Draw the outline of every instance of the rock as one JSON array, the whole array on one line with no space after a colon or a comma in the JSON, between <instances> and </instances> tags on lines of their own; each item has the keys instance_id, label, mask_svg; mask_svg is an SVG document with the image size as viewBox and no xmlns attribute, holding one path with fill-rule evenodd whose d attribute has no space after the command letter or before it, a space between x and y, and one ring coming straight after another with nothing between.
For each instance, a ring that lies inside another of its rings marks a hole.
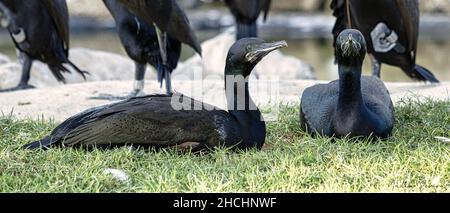
<instances>
[{"instance_id":1,"label":"rock","mask_svg":"<svg viewBox=\"0 0 450 213\"><path fill-rule=\"evenodd\" d=\"M124 56L112 53L98 51L80 48L75 48L70 51L70 60L81 69L90 72L85 81L81 75L73 71L70 73L64 73L64 75L68 84L85 82L90 81L119 80L130 80L134 79L134 63L128 58ZM0 89L9 88L17 85L20 79L21 71L21 65L16 62L12 62L4 56L0 56L0 76L3 76L0 80ZM38 61L34 61L31 73L30 84L36 87L56 86L61 85L52 74L46 65ZM151 66L148 66L148 70L146 75L146 79L155 79L156 75Z\"/></svg>"},{"instance_id":2,"label":"rock","mask_svg":"<svg viewBox=\"0 0 450 213\"><path fill-rule=\"evenodd\" d=\"M105 175L106 174L109 174L116 180L127 183L129 182L129 176L122 170L108 168L104 170Z\"/></svg>"},{"instance_id":3,"label":"rock","mask_svg":"<svg viewBox=\"0 0 450 213\"><path fill-rule=\"evenodd\" d=\"M91 73L88 77L88 81L97 81L120 80L129 80L134 79L135 70L135 66L133 61L127 57L117 54L106 52L98 51L87 49L78 48L71 50L70 54L70 58L80 69L85 70ZM147 66L146 79L148 80L152 79L156 79L156 74L152 66ZM77 82L82 82L84 81L81 76L77 74L75 77Z\"/></svg>"},{"instance_id":4,"label":"rock","mask_svg":"<svg viewBox=\"0 0 450 213\"><path fill-rule=\"evenodd\" d=\"M0 114L11 115L18 119L52 119L57 122L61 122L73 115L90 108L112 103L111 100L97 99L92 99L102 93L107 93L115 95L120 95L129 90L133 81L102 81L100 82L92 82L19 91L8 93L0 93ZM388 89L395 105L405 104L404 100L410 99L420 101L428 101L431 99L438 101L449 101L450 82L442 82L438 84L408 83L385 83ZM308 87L321 83L327 83L330 81L290 80L285 80L277 82L279 88L273 95L272 102L268 103L263 93L268 90L262 89L263 94L260 93L259 84L264 82L259 81L251 82L250 89L258 87L256 91L251 91L251 95L256 104L267 109L270 105L272 111L276 113L278 108L277 103L288 103L298 105L303 91ZM175 90L201 101L217 106L223 109L227 109L226 101L223 88L223 80L210 80L202 81L180 81L174 80L173 85ZM145 93L150 94L165 92L158 89L157 81L147 81L145 87ZM267 112L264 112L264 118L270 121L274 118L266 116ZM443 137L435 140L444 141ZM446 135L435 135L442 137Z\"/></svg>"},{"instance_id":5,"label":"rock","mask_svg":"<svg viewBox=\"0 0 450 213\"><path fill-rule=\"evenodd\" d=\"M184 62L179 64L177 69L173 73L174 78L178 78L183 79L187 78L192 80L199 76L194 72L201 72L203 78L206 78L210 76L216 76L223 77L226 57L229 49L235 41L234 27L230 29L214 38L204 42L202 45L202 58L197 54ZM264 79L306 79L315 79L314 71L311 66L291 56L284 55L281 51L278 50L271 53L267 56L257 65L252 73L253 77Z\"/></svg>"},{"instance_id":6,"label":"rock","mask_svg":"<svg viewBox=\"0 0 450 213\"><path fill-rule=\"evenodd\" d=\"M6 64L12 61L10 59L8 56L1 54L0 55L0 65Z\"/></svg>"}]
</instances>

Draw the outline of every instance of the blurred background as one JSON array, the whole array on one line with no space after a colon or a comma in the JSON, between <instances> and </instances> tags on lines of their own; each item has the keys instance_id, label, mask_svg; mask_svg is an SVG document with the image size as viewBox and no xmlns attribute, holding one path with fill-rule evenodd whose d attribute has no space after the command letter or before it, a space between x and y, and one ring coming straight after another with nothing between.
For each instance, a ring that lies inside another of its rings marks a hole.
<instances>
[{"instance_id":1,"label":"blurred background","mask_svg":"<svg viewBox=\"0 0 450 213\"><path fill-rule=\"evenodd\" d=\"M273 0L271 10L268 21L264 23L260 20L260 36L267 40L286 39L290 47L281 50L287 55L293 56L312 66L318 80L332 80L337 78L336 68L333 63L334 59L331 36L331 31L335 20L329 7L331 0ZM442 81L450 81L450 34L450 0L420 0L421 6L421 22L420 37L417 62L428 68ZM79 47L115 53L126 56L115 30L115 24L101 0L67 0L71 16L71 48ZM192 25L201 41L211 39L230 27L234 25L234 20L226 7L219 0L177 0L185 9ZM396 82L403 81L408 82L412 81L400 70L383 64L383 68L382 76L383 80ZM17 59L14 46L5 30L0 29L0 52L14 60ZM183 47L182 61L194 55L193 49ZM366 59L364 71L369 74L370 64Z\"/></svg>"}]
</instances>

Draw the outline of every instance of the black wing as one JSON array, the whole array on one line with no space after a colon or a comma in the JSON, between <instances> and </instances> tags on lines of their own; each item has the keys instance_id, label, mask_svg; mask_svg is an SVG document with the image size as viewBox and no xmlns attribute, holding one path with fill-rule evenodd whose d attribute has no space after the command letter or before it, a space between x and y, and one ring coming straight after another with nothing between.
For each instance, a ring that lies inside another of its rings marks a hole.
<instances>
[{"instance_id":1,"label":"black wing","mask_svg":"<svg viewBox=\"0 0 450 213\"><path fill-rule=\"evenodd\" d=\"M406 31L406 35L408 43L406 44L407 46L407 50L412 51L413 51L414 55L414 60L413 60L415 63L415 58L417 47L419 28L419 4L418 0L396 0L401 15L403 26L404 24L404 30Z\"/></svg>"},{"instance_id":2,"label":"black wing","mask_svg":"<svg viewBox=\"0 0 450 213\"><path fill-rule=\"evenodd\" d=\"M55 24L57 31L59 35L62 39L64 43L64 49L67 56L67 52L70 45L69 32L69 14L67 5L65 0L42 0L52 19Z\"/></svg>"},{"instance_id":3,"label":"black wing","mask_svg":"<svg viewBox=\"0 0 450 213\"><path fill-rule=\"evenodd\" d=\"M230 8L230 10L235 17L241 22L246 23L251 23L257 20L258 17L262 10L263 11L265 12L265 20L267 15L270 8L271 1L269 0L225 0L226 5Z\"/></svg>"},{"instance_id":4,"label":"black wing","mask_svg":"<svg viewBox=\"0 0 450 213\"><path fill-rule=\"evenodd\" d=\"M372 76L363 76L361 79L361 89L366 106L371 110L377 114L380 119L384 121L385 125L388 129L392 129L394 122L394 107L388 90L384 84L379 78Z\"/></svg>"},{"instance_id":5,"label":"black wing","mask_svg":"<svg viewBox=\"0 0 450 213\"><path fill-rule=\"evenodd\" d=\"M91 109L74 116L70 118L57 127L49 136L40 141L24 146L27 148L37 148L45 146L59 145L63 144L69 146L103 146L133 144L134 145L155 146L164 147L177 145L188 142L208 143L208 146L218 146L225 138L219 130L218 126L230 122L229 125L234 125L233 120L226 111L220 110L180 110L172 105L173 97L164 95L151 95L149 96L135 98L112 104ZM203 105L209 109L214 109L212 106L201 103L187 97L180 95L185 100L191 101L190 107Z\"/></svg>"},{"instance_id":6,"label":"black wing","mask_svg":"<svg viewBox=\"0 0 450 213\"><path fill-rule=\"evenodd\" d=\"M335 110L337 104L339 89L339 81L334 81L327 84L320 84L307 88L303 93L300 106L301 114L302 128L306 124L308 130L312 133L316 133L316 132L331 136L333 132L332 127L332 121L334 116Z\"/></svg>"},{"instance_id":7,"label":"black wing","mask_svg":"<svg viewBox=\"0 0 450 213\"><path fill-rule=\"evenodd\" d=\"M176 2L175 0L117 0L122 3L132 12L140 18L148 23L152 25L154 23L162 30L166 32L173 37L177 39L181 42L187 44L192 47L195 51L201 55L201 47L199 43L195 34L190 26L189 20L184 12Z\"/></svg>"}]
</instances>

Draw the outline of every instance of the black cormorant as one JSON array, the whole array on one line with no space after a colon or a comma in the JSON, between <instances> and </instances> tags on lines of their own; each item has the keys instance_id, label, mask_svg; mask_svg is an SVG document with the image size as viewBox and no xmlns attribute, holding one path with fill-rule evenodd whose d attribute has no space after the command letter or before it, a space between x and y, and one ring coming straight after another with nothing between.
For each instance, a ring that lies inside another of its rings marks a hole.
<instances>
[{"instance_id":1,"label":"black cormorant","mask_svg":"<svg viewBox=\"0 0 450 213\"><path fill-rule=\"evenodd\" d=\"M367 50L371 57L372 65L373 75L380 77L381 63L384 63L399 67L411 78L416 80L434 82L439 82L432 72L421 66L416 64L416 57L419 29L419 0L332 0L331 7L334 11L334 15L337 19L333 31L335 42L337 37L341 31L347 28L354 28L360 30L364 36L367 42Z\"/></svg>"},{"instance_id":2,"label":"black cormorant","mask_svg":"<svg viewBox=\"0 0 450 213\"><path fill-rule=\"evenodd\" d=\"M119 37L125 50L128 55L135 63L135 81L134 88L130 95L131 97L143 95L144 79L146 68L146 64L148 63L156 69L158 81L162 84L163 79L168 79L166 82L166 92L171 93L170 75L177 66L181 51L181 42L169 35L168 35L166 47L167 53L167 62L165 65L162 60L160 48L158 41L158 36L155 28L153 24L148 24L132 13L124 6L116 0L103 0L106 6L115 20Z\"/></svg>"},{"instance_id":3,"label":"black cormorant","mask_svg":"<svg viewBox=\"0 0 450 213\"><path fill-rule=\"evenodd\" d=\"M17 49L18 49L23 60L22 75L20 82L17 87L10 89L2 90L3 92L10 91L33 88L28 82L30 77L30 71L33 60L39 60L47 64L52 73L58 81L66 83L62 72L71 72L62 64L67 64L84 77L87 72L81 70L68 59L69 41L69 20L68 9L65 0L29 0L25 1L9 0L0 0L0 4L1 22L2 26L7 28Z\"/></svg>"},{"instance_id":4,"label":"black cormorant","mask_svg":"<svg viewBox=\"0 0 450 213\"><path fill-rule=\"evenodd\" d=\"M228 112L209 105L175 93L171 95L152 95L134 98L108 105L90 109L72 117L61 124L48 136L41 140L24 146L26 149L46 148L58 145L72 146L103 147L126 145L161 147L170 147L177 146L191 149L195 151L219 146L232 147L240 149L255 148L261 149L265 140L266 127L260 112L251 99L248 88L248 78L251 72L258 62L273 50L287 46L286 41L267 43L258 38L246 38L238 41L230 48L226 61L225 75L226 95L228 106ZM202 106L204 110L196 110L193 106ZM178 103L183 99L184 103Z\"/></svg>"},{"instance_id":5,"label":"black cormorant","mask_svg":"<svg viewBox=\"0 0 450 213\"><path fill-rule=\"evenodd\" d=\"M235 19L237 28L237 38L238 40L242 38L249 37L258 37L257 20L262 10L264 13L264 20L266 20L270 8L271 0L225 0L226 5L228 6Z\"/></svg>"},{"instance_id":6,"label":"black cormorant","mask_svg":"<svg viewBox=\"0 0 450 213\"><path fill-rule=\"evenodd\" d=\"M175 0L117 0L125 6L134 14L147 23L156 25L157 29L172 36L174 38L192 47L197 53L201 54L201 48L199 43L194 33L189 24L189 20L184 12L179 6Z\"/></svg>"},{"instance_id":7,"label":"black cormorant","mask_svg":"<svg viewBox=\"0 0 450 213\"><path fill-rule=\"evenodd\" d=\"M374 76L361 76L362 70L362 65L366 51L366 45L364 37L358 30L349 29L341 32L337 38L335 49L339 71L339 79L328 84L319 84L306 89L302 96L300 110L301 126L313 134L319 134L329 136L343 137L348 136L375 136L381 138L386 138L392 130L394 121L394 112L393 105L388 90L380 79Z\"/></svg>"}]
</instances>

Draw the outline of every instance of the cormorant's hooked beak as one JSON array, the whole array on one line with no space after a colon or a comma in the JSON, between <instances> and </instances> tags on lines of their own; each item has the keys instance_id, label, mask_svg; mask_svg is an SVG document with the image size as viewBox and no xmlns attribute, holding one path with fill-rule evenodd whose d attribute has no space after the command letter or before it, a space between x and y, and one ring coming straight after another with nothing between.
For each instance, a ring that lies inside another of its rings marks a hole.
<instances>
[{"instance_id":1,"label":"cormorant's hooked beak","mask_svg":"<svg viewBox=\"0 0 450 213\"><path fill-rule=\"evenodd\" d=\"M358 56L360 53L361 47L361 43L360 43L354 39L352 34L349 34L346 41L342 42L341 45L342 54L347 57Z\"/></svg>"},{"instance_id":2,"label":"cormorant's hooked beak","mask_svg":"<svg viewBox=\"0 0 450 213\"><path fill-rule=\"evenodd\" d=\"M248 52L245 56L245 59L249 62L253 63L259 61L271 52L278 49L283 48L288 46L286 41L282 40L283 41L279 41L271 43L264 43L253 46L252 50Z\"/></svg>"}]
</instances>

